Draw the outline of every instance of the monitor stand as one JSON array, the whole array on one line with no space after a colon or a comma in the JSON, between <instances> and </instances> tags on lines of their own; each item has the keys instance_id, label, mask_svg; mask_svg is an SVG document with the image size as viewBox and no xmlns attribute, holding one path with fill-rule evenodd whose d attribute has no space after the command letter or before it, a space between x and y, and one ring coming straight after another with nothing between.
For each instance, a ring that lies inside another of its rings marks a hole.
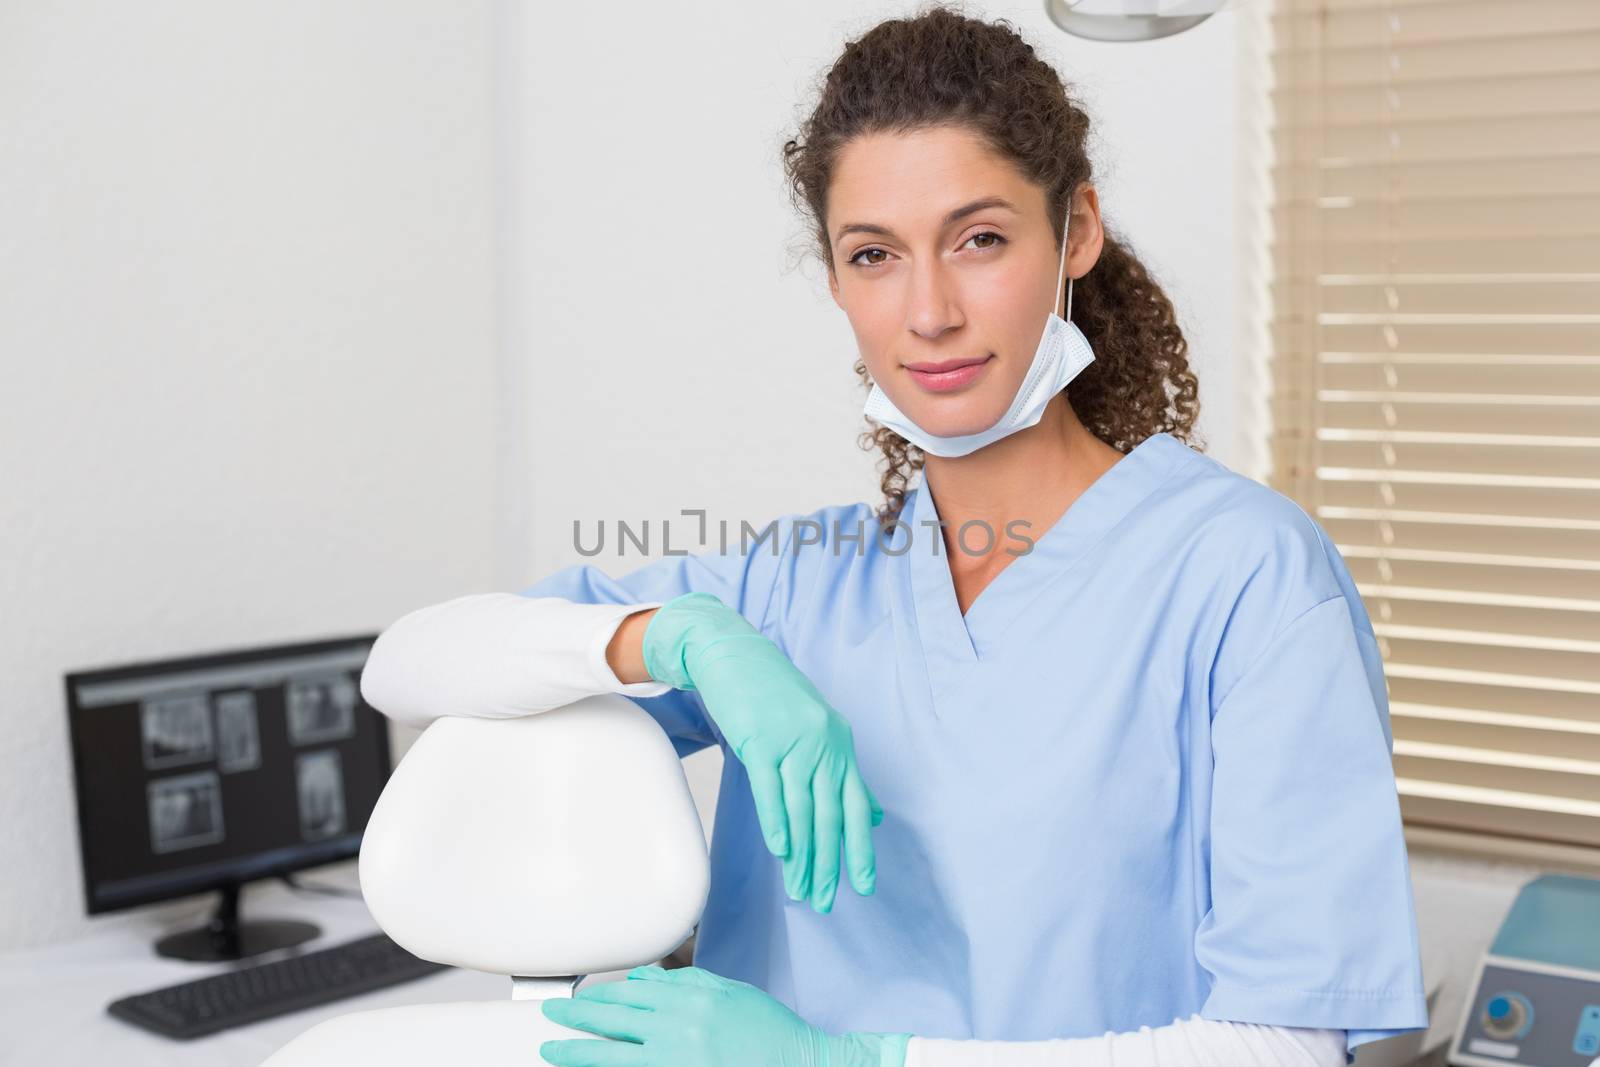
<instances>
[{"instance_id":1,"label":"monitor stand","mask_svg":"<svg viewBox=\"0 0 1600 1067\"><path fill-rule=\"evenodd\" d=\"M313 923L288 920L260 920L240 922L238 917L240 886L236 883L222 888L216 910L206 925L169 935L156 942L155 949L158 955L172 958L199 961L235 960L302 943L316 937L322 930Z\"/></svg>"}]
</instances>

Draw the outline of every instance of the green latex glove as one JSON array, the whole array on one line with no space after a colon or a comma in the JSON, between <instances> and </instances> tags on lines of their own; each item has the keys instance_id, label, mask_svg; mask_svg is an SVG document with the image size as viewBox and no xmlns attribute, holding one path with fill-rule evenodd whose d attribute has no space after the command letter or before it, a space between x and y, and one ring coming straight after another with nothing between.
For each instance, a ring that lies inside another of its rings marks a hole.
<instances>
[{"instance_id":1,"label":"green latex glove","mask_svg":"<svg viewBox=\"0 0 1600 1067\"><path fill-rule=\"evenodd\" d=\"M903 1067L909 1034L848 1033L832 1036L800 1019L788 1007L756 987L692 967L669 970L652 966L635 968L625 980L600 983L583 988L573 997L543 1000L542 1014L556 1023L614 1040L573 1039L545 1041L538 1049L543 1060L558 1067Z\"/></svg>"},{"instance_id":2,"label":"green latex glove","mask_svg":"<svg viewBox=\"0 0 1600 1067\"><path fill-rule=\"evenodd\" d=\"M837 891L842 843L852 885L861 896L873 893L876 871L870 829L882 822L883 811L859 774L850 726L774 643L712 594L696 592L673 598L656 611L642 638L643 663L651 677L683 690L699 690L708 713L747 772L761 828L769 850L782 859L785 888L790 900L809 900L814 911L830 912Z\"/></svg>"}]
</instances>

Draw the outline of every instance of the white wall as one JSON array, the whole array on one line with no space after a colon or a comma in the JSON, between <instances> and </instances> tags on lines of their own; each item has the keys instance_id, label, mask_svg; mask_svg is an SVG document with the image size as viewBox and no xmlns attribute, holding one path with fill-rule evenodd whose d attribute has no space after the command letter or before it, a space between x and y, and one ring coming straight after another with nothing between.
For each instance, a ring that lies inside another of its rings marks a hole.
<instances>
[{"instance_id":1,"label":"white wall","mask_svg":"<svg viewBox=\"0 0 1600 1067\"><path fill-rule=\"evenodd\" d=\"M378 630L409 607L491 586L498 521L493 243L492 12L487 2L407 0L169 0L60 4L36 0L0 5L0 534L0 948L44 942L85 930L61 675L70 670L254 644Z\"/></svg>"}]
</instances>

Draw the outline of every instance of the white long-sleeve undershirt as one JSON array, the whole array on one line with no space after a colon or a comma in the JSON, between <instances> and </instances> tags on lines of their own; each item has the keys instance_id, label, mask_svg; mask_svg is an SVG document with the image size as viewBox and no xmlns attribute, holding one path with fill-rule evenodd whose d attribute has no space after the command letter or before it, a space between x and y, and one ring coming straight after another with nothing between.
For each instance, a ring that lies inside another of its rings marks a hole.
<instances>
[{"instance_id":1,"label":"white long-sleeve undershirt","mask_svg":"<svg viewBox=\"0 0 1600 1067\"><path fill-rule=\"evenodd\" d=\"M1197 1014L1160 1027L1141 1026L1137 1031L1107 1032L1104 1036L1034 1041L989 1041L912 1038L907 1045L905 1067L1343 1067L1346 1063L1346 1032L1342 1029L1311 1029L1203 1019Z\"/></svg>"},{"instance_id":2,"label":"white long-sleeve undershirt","mask_svg":"<svg viewBox=\"0 0 1600 1067\"><path fill-rule=\"evenodd\" d=\"M656 681L626 684L618 680L606 661L606 648L624 616L661 604L587 604L554 597L531 598L509 593L470 594L410 612L383 630L370 651L360 680L361 694L368 704L395 721L419 728L442 716L513 718L551 710L601 692L646 697L667 693L672 686Z\"/></svg>"},{"instance_id":3,"label":"white long-sleeve undershirt","mask_svg":"<svg viewBox=\"0 0 1600 1067\"><path fill-rule=\"evenodd\" d=\"M419 728L444 715L507 719L543 712L601 693L646 697L665 694L672 686L662 682L622 683L607 663L606 650L624 616L661 604L586 604L555 597L530 598L504 592L466 595L410 612L385 629L370 651L360 682L364 701L391 719ZM908 1042L905 1067L1345 1067L1346 1031L1209 1020L1194 1016L1162 1026L1093 1037L1031 1041L952 1040L914 1037Z\"/></svg>"}]
</instances>

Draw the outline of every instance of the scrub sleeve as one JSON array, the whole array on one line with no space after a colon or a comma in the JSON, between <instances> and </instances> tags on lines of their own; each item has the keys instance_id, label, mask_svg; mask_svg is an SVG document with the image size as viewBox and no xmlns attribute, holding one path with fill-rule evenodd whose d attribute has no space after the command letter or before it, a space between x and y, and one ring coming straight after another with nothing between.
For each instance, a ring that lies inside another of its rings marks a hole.
<instances>
[{"instance_id":1,"label":"scrub sleeve","mask_svg":"<svg viewBox=\"0 0 1600 1067\"><path fill-rule=\"evenodd\" d=\"M1368 616L1342 560L1310 516L1288 501L1295 521L1276 525L1270 551L1255 553L1221 638L1211 674L1211 735L1214 765L1210 811L1210 905L1194 937L1195 958L1214 980L1200 1013L1203 1018L1347 1030L1348 1051L1364 1043L1428 1025L1408 864L1391 759L1392 745L1382 664Z\"/></svg>"}]
</instances>

